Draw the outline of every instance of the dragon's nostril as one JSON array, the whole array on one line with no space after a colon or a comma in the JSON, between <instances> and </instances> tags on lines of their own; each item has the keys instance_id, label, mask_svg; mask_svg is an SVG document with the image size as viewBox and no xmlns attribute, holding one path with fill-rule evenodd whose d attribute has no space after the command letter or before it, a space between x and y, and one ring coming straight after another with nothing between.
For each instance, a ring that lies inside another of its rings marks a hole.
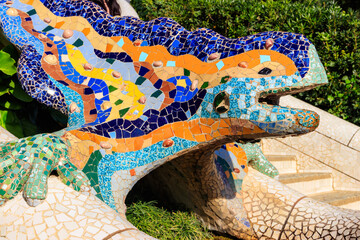
<instances>
[{"instance_id":1,"label":"dragon's nostril","mask_svg":"<svg viewBox=\"0 0 360 240\"><path fill-rule=\"evenodd\" d=\"M213 106L216 112L220 114L227 112L229 109L229 97L228 93L224 92L220 92L220 93L216 95L213 104Z\"/></svg>"},{"instance_id":2,"label":"dragon's nostril","mask_svg":"<svg viewBox=\"0 0 360 240\"><path fill-rule=\"evenodd\" d=\"M258 74L263 75L268 75L273 71L269 68L266 67L262 69L258 72Z\"/></svg>"}]
</instances>

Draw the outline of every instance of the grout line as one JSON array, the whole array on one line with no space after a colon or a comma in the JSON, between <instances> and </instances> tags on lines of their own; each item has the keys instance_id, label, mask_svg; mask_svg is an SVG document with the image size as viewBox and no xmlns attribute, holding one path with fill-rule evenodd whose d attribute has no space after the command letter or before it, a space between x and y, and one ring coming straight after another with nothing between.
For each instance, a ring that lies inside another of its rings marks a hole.
<instances>
[{"instance_id":1,"label":"grout line","mask_svg":"<svg viewBox=\"0 0 360 240\"><path fill-rule=\"evenodd\" d=\"M137 230L139 229L131 228L124 228L126 229L118 230L110 234L106 237L101 240L108 240L110 239L117 234L127 231L133 230Z\"/></svg>"},{"instance_id":2,"label":"grout line","mask_svg":"<svg viewBox=\"0 0 360 240\"><path fill-rule=\"evenodd\" d=\"M349 145L353 139L355 135L359 132L360 129L358 129L353 135L349 141L347 145L349 148Z\"/></svg>"},{"instance_id":3,"label":"grout line","mask_svg":"<svg viewBox=\"0 0 360 240\"><path fill-rule=\"evenodd\" d=\"M303 199L307 197L305 194L304 196L300 197L293 205L284 223L280 232L280 234L278 240L280 240L283 232L284 232L285 228L289 218L290 218L292 212L297 204L298 203Z\"/></svg>"},{"instance_id":4,"label":"grout line","mask_svg":"<svg viewBox=\"0 0 360 240\"><path fill-rule=\"evenodd\" d=\"M350 140L347 146L346 144L345 144L341 142L340 141L328 136L329 135L326 135L318 131L313 131L323 136L336 142L351 149L355 151L360 152L359 150L349 146L350 143L354 136L360 129L360 128L357 130L356 131Z\"/></svg>"}]
</instances>

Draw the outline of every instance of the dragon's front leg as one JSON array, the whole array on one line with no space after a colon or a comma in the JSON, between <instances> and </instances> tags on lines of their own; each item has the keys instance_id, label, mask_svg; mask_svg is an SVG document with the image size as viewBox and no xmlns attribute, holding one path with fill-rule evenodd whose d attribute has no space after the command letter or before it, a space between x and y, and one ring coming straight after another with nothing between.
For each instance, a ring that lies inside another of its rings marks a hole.
<instances>
[{"instance_id":1,"label":"dragon's front leg","mask_svg":"<svg viewBox=\"0 0 360 240\"><path fill-rule=\"evenodd\" d=\"M70 161L68 157L68 145L61 137L55 134L40 134L35 136L25 138L10 142L2 143L0 152L1 156L0 167L0 205L13 198L23 189L23 197L30 206L37 206L41 201L45 199L47 192L47 181L50 174L55 169L64 183L68 185L72 185L75 190L89 191L89 181L85 174L74 166Z\"/></svg>"},{"instance_id":2,"label":"dragon's front leg","mask_svg":"<svg viewBox=\"0 0 360 240\"><path fill-rule=\"evenodd\" d=\"M273 178L279 175L279 171L269 162L263 153L259 145L257 144L248 143L246 144L240 144L240 146L244 151L245 152L248 165L260 172L268 176Z\"/></svg>"}]
</instances>

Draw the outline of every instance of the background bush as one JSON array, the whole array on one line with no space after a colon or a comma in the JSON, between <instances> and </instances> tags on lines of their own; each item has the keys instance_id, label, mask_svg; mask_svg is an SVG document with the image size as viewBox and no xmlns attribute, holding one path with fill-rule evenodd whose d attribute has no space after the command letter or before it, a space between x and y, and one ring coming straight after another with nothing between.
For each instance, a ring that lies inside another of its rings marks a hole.
<instances>
[{"instance_id":1,"label":"background bush","mask_svg":"<svg viewBox=\"0 0 360 240\"><path fill-rule=\"evenodd\" d=\"M360 9L360 1L348 0L338 0L339 4L345 9L351 8L354 9Z\"/></svg>"},{"instance_id":2,"label":"background bush","mask_svg":"<svg viewBox=\"0 0 360 240\"><path fill-rule=\"evenodd\" d=\"M342 0L338 3L330 0L300 0L296 1L284 0L269 0L265 1L255 0L132 0L131 2L143 20L149 20L164 16L172 18L188 29L194 30L200 27L209 28L227 37L235 38L265 31L286 31L305 34L316 47L328 74L329 84L313 90L296 95L300 98L333 114L356 124L360 126L360 80L359 76L360 56L359 44L360 38L360 26L359 13L353 10L360 5L348 0ZM343 4L344 10L339 4Z\"/></svg>"},{"instance_id":3,"label":"background bush","mask_svg":"<svg viewBox=\"0 0 360 240\"><path fill-rule=\"evenodd\" d=\"M0 113L0 125L19 138L36 134L42 132L53 132L66 126L67 117L60 113L60 112L45 106L32 99L22 88L19 82L16 70L17 62L20 56L20 52L0 33Z\"/></svg>"}]
</instances>

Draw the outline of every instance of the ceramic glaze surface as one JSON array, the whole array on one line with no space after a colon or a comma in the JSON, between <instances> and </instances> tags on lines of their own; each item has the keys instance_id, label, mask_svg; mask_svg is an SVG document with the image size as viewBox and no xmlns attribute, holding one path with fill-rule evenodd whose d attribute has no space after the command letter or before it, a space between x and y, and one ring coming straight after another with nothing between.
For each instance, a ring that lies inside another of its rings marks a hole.
<instances>
[{"instance_id":1,"label":"ceramic glaze surface","mask_svg":"<svg viewBox=\"0 0 360 240\"><path fill-rule=\"evenodd\" d=\"M209 29L187 30L171 19L161 18L147 22L131 17L112 17L92 2L69 0L56 1L42 0L16 0L12 2L0 0L0 25L7 38L22 51L18 66L18 74L22 85L28 94L40 102L59 110L69 116L68 128L52 134L43 134L1 145L0 178L0 205L11 199L21 191L30 206L38 206L46 197L48 175L56 169L63 182L79 191L85 191L91 187L91 192L113 209L121 213L125 212L124 198L137 181L162 164L193 152L197 155L207 148L209 153L214 154L213 169L203 173L216 172L218 184L234 194L235 198L227 203L229 209L240 209L235 218L236 230L251 236L252 223L243 207L242 183L248 171L248 165L271 177L278 175L277 171L264 157L256 145L235 143L235 141L251 141L266 137L303 134L312 131L318 126L319 118L315 112L276 105L279 96L306 90L327 83L327 78L314 46L303 35L284 32L267 32L236 39L229 39Z\"/></svg>"}]
</instances>

